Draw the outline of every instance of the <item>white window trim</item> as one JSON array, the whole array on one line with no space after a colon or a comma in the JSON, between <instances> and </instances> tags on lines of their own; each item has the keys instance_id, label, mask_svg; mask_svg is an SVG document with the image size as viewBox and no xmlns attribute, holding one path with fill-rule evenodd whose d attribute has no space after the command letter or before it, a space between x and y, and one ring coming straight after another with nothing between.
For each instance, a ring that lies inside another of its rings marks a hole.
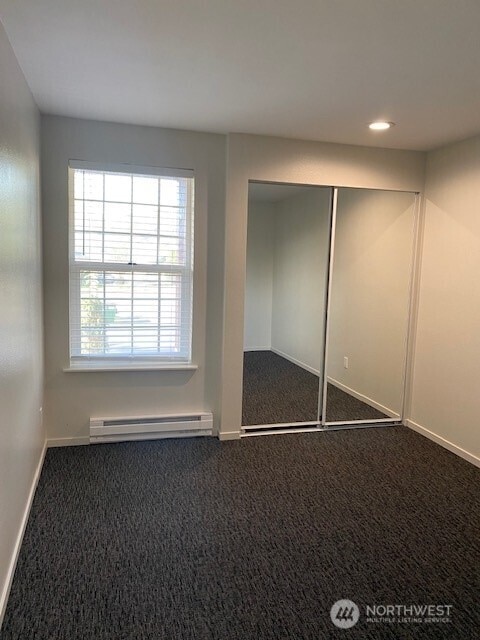
<instances>
[{"instance_id":1,"label":"white window trim","mask_svg":"<svg viewBox=\"0 0 480 640\"><path fill-rule=\"evenodd\" d=\"M69 168L90 171L110 172L117 173L135 174L168 177L177 177L194 178L194 171L191 169L180 168L158 167L134 165L125 163L121 164L103 163L94 162L70 159L68 164Z\"/></svg>"},{"instance_id":2,"label":"white window trim","mask_svg":"<svg viewBox=\"0 0 480 640\"><path fill-rule=\"evenodd\" d=\"M193 243L190 248L191 256L190 260L192 273L188 287L182 287L182 299L190 298L188 302L191 314L190 351L190 360L181 356L175 357L153 355L149 356L103 356L71 355L71 333L72 319L74 312L72 302L72 271L86 269L122 271L130 271L132 266L120 263L92 262L85 261L79 262L74 260L74 182L73 177L75 169L95 171L158 176L194 178L194 170L188 169L144 166L125 164L98 163L79 160L70 160L68 164L68 187L69 227L68 231L69 261L69 365L63 368L63 372L144 371L156 371L197 370L199 366L192 362L193 344L193 303L194 257L195 253ZM186 271L185 267L168 265L160 267L156 265L141 265L141 270L157 273L164 272L178 273L182 274ZM187 224L191 225L189 232L189 237L194 240L193 218L189 216Z\"/></svg>"},{"instance_id":3,"label":"white window trim","mask_svg":"<svg viewBox=\"0 0 480 640\"><path fill-rule=\"evenodd\" d=\"M63 368L64 372L72 373L79 372L99 372L122 371L193 371L198 369L198 365L191 363L181 363L177 364L159 363L155 364L129 363L123 360L110 363L106 362L99 363L89 362L76 363L72 362L71 365Z\"/></svg>"}]
</instances>

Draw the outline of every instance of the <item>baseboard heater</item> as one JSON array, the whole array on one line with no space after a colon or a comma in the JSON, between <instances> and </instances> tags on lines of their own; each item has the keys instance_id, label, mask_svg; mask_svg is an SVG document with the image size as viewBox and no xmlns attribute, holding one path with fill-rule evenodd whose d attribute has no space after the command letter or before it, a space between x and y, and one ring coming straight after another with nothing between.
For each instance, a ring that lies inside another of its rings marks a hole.
<instances>
[{"instance_id":1,"label":"baseboard heater","mask_svg":"<svg viewBox=\"0 0 480 640\"><path fill-rule=\"evenodd\" d=\"M180 438L200 436L211 436L213 432L213 414L208 413L192 413L172 415L126 417L96 418L90 418L90 443L113 442L170 438Z\"/></svg>"}]
</instances>

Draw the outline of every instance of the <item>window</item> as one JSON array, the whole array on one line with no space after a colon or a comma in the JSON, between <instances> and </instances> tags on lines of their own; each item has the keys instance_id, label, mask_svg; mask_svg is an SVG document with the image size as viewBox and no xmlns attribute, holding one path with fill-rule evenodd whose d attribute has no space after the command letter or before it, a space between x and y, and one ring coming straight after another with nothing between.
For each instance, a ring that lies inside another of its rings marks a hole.
<instances>
[{"instance_id":1,"label":"window","mask_svg":"<svg viewBox=\"0 0 480 640\"><path fill-rule=\"evenodd\" d=\"M134 362L159 363L191 363L193 249L193 201L194 181L192 172L145 169L98 170L84 163L70 163L70 348L71 366L103 364L107 361L118 366Z\"/></svg>"}]
</instances>

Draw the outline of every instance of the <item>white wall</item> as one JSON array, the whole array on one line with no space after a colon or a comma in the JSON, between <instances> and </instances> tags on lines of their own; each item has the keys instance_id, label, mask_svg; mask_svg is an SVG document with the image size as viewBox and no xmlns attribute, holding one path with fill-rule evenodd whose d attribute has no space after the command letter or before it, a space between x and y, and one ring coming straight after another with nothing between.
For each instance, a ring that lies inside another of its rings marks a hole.
<instances>
[{"instance_id":1,"label":"white wall","mask_svg":"<svg viewBox=\"0 0 480 640\"><path fill-rule=\"evenodd\" d=\"M408 326L409 296L414 230L414 194L406 193L349 189L340 189L338 195L330 313L328 360L327 374L330 380L354 395L363 396L379 409L392 417L399 418L402 410L406 336ZM344 368L344 357L348 357L348 369Z\"/></svg>"},{"instance_id":2,"label":"white wall","mask_svg":"<svg viewBox=\"0 0 480 640\"><path fill-rule=\"evenodd\" d=\"M275 204L273 279L272 338L272 349L318 375L323 371L323 362L325 319L325 303L330 235L330 189L313 188L302 191L298 194L284 199Z\"/></svg>"},{"instance_id":3,"label":"white wall","mask_svg":"<svg viewBox=\"0 0 480 640\"><path fill-rule=\"evenodd\" d=\"M220 393L223 295L223 225L225 154L225 140L224 136L47 116L42 118L42 180L44 255L46 410L46 423L49 440L71 439L75 442L87 441L90 416L115 416L181 412L213 408L218 421ZM193 324L193 361L199 366L197 371L97 372L68 373L62 370L69 364L68 315L68 211L67 168L69 159L115 164L124 163L145 166L190 168L195 171L195 259Z\"/></svg>"},{"instance_id":4,"label":"white wall","mask_svg":"<svg viewBox=\"0 0 480 640\"><path fill-rule=\"evenodd\" d=\"M413 191L423 191L425 154L415 152L368 148L238 134L228 136L227 155L225 250L225 300L222 390L222 414L221 437L225 439L239 437L241 425L244 327L244 307L246 255L248 180L298 184L345 186Z\"/></svg>"},{"instance_id":5,"label":"white wall","mask_svg":"<svg viewBox=\"0 0 480 640\"><path fill-rule=\"evenodd\" d=\"M271 203L249 202L248 214L247 261L246 278L245 307L245 350L271 350L272 315L273 265L273 246L275 222L274 211L274 205Z\"/></svg>"},{"instance_id":6,"label":"white wall","mask_svg":"<svg viewBox=\"0 0 480 640\"><path fill-rule=\"evenodd\" d=\"M3 614L9 583L13 571L16 545L36 473L41 457L45 440L40 411L43 392L43 372L40 234L40 216L38 186L39 176L39 117L38 112L4 31L0 23L0 312L0 614L0 625Z\"/></svg>"},{"instance_id":7,"label":"white wall","mask_svg":"<svg viewBox=\"0 0 480 640\"><path fill-rule=\"evenodd\" d=\"M425 193L425 220L411 408L411 426L428 432L435 438L476 463L480 464L480 395L479 391L480 371L480 164L480 136L428 153Z\"/></svg>"}]
</instances>

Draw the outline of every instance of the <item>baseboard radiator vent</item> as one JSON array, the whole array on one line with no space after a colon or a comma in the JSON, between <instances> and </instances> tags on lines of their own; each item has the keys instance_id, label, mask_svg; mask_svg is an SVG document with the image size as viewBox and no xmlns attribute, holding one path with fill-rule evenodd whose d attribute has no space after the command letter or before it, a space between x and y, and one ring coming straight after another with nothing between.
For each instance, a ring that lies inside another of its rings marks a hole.
<instances>
[{"instance_id":1,"label":"baseboard radiator vent","mask_svg":"<svg viewBox=\"0 0 480 640\"><path fill-rule=\"evenodd\" d=\"M188 414L171 415L104 418L90 418L90 443L114 442L170 438L179 438L201 436L213 436L213 413L186 413Z\"/></svg>"}]
</instances>

